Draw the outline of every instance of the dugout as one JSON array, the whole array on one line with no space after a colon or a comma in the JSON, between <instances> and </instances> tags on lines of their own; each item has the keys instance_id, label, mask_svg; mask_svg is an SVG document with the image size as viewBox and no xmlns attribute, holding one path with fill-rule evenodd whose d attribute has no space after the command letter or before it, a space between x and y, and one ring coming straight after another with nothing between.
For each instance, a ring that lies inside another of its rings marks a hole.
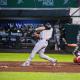
<instances>
[{"instance_id":1,"label":"dugout","mask_svg":"<svg viewBox=\"0 0 80 80\"><path fill-rule=\"evenodd\" d=\"M38 10L34 9L25 10L21 9L20 10L16 9L18 10L12 9L6 9L0 10L0 27L3 28L3 31L0 32L0 36L1 40L0 41L2 40L0 47L3 48L4 48L3 44L4 46L5 44L5 48L17 48L15 49L20 48L26 48L28 46L32 46L36 43L35 42L33 39L32 40L30 36L28 36L25 42L24 31L21 30L21 27L22 29L25 25L26 30L29 26L30 25L31 29L35 29L33 28L38 27L36 26L43 23L50 22L54 27L54 23L55 25L58 21L58 19L60 24L64 24L71 23L72 21L71 16L70 18L69 11L71 11L67 8L65 9L36 9ZM10 27L13 27L11 30ZM29 25L27 25L28 23ZM18 45L15 45L16 44Z\"/></svg>"},{"instance_id":2,"label":"dugout","mask_svg":"<svg viewBox=\"0 0 80 80\"><path fill-rule=\"evenodd\" d=\"M64 26L66 30L66 38L68 43L70 44L77 43L77 36L79 30L80 32L80 25L78 24L79 25L73 24L65 24Z\"/></svg>"}]
</instances>

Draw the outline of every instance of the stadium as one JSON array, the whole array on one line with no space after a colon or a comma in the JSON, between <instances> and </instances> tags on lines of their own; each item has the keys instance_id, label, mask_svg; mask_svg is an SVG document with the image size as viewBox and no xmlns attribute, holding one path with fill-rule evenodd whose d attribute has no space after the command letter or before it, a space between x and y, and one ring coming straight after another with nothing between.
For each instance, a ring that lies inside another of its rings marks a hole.
<instances>
[{"instance_id":1,"label":"stadium","mask_svg":"<svg viewBox=\"0 0 80 80\"><path fill-rule=\"evenodd\" d=\"M60 80L58 79L65 80L75 80L75 79L79 80L80 76L80 43L80 0L28 0L0 0L0 79L3 80L18 80L16 79L23 80L44 80ZM22 66L22 65L26 60L29 57L30 60L32 60L29 66ZM48 41L47 39L51 32L50 32L48 31L52 28L53 29L52 36ZM42 42L35 50L34 49L39 40L43 40L43 44ZM40 48L39 51L35 51L42 45L49 45ZM39 28L39 26L41 30L43 26L44 27L46 28L41 31L37 31ZM35 33L36 31L39 36L38 37L33 34ZM31 55L32 53L36 53L34 52L40 52L35 54L37 55ZM46 54L45 55L41 54L40 51L41 51ZM55 63L56 62L55 66L51 63ZM46 40L44 40L42 39L45 37ZM48 61L49 59L50 61L50 62ZM57 61L54 60L56 59ZM46 34L46 38L45 36ZM44 52L43 50L44 48ZM33 58L34 56L34 60Z\"/></svg>"}]
</instances>

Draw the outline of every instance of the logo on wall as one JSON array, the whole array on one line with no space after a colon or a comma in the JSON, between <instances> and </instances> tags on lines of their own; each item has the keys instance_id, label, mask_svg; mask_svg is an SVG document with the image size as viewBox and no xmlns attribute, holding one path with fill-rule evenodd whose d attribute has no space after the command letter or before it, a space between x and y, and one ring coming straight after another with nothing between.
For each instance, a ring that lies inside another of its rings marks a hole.
<instances>
[{"instance_id":1,"label":"logo on wall","mask_svg":"<svg viewBox=\"0 0 80 80\"><path fill-rule=\"evenodd\" d=\"M0 5L7 5L7 0L0 0Z\"/></svg>"},{"instance_id":2,"label":"logo on wall","mask_svg":"<svg viewBox=\"0 0 80 80\"><path fill-rule=\"evenodd\" d=\"M17 4L21 4L25 2L22 0L18 0L17 3Z\"/></svg>"},{"instance_id":3,"label":"logo on wall","mask_svg":"<svg viewBox=\"0 0 80 80\"><path fill-rule=\"evenodd\" d=\"M43 2L41 3L45 6L54 6L54 0L38 0L38 2Z\"/></svg>"},{"instance_id":4,"label":"logo on wall","mask_svg":"<svg viewBox=\"0 0 80 80\"><path fill-rule=\"evenodd\" d=\"M68 3L70 1L68 0L64 0L64 5Z\"/></svg>"}]
</instances>

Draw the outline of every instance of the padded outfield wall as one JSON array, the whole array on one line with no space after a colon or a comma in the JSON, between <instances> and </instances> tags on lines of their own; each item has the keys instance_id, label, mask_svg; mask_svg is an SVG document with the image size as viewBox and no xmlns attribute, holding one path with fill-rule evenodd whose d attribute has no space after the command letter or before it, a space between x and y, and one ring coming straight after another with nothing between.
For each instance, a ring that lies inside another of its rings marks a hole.
<instances>
[{"instance_id":1,"label":"padded outfield wall","mask_svg":"<svg viewBox=\"0 0 80 80\"><path fill-rule=\"evenodd\" d=\"M77 36L78 32L80 29L80 25L69 24L65 24L67 25L64 25L65 29L66 37L68 43L76 43L77 41Z\"/></svg>"}]
</instances>

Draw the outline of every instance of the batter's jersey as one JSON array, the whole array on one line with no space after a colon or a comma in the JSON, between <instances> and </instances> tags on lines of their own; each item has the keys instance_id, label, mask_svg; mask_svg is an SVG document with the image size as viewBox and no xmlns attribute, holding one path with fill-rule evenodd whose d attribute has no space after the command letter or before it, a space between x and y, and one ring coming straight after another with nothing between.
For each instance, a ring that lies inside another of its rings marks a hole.
<instances>
[{"instance_id":1,"label":"batter's jersey","mask_svg":"<svg viewBox=\"0 0 80 80\"><path fill-rule=\"evenodd\" d=\"M52 27L51 29L47 30L42 30L44 31L40 32L40 39L48 40L52 37L53 29Z\"/></svg>"}]
</instances>

